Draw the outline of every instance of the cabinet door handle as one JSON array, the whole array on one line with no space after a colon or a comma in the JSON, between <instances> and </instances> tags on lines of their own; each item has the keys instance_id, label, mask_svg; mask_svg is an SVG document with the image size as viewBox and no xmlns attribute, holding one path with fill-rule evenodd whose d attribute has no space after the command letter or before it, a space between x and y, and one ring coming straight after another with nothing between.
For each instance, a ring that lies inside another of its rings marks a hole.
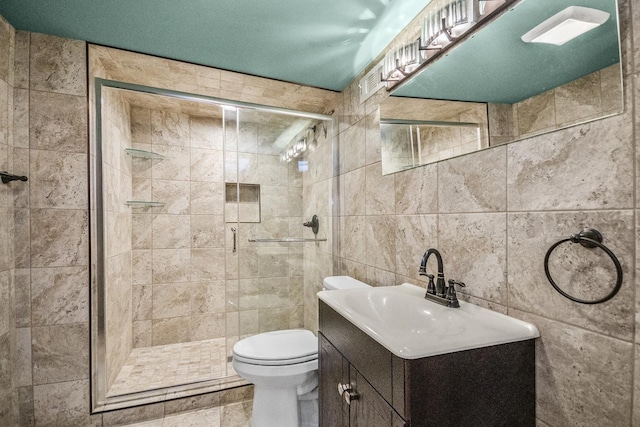
<instances>
[{"instance_id":1,"label":"cabinet door handle","mask_svg":"<svg viewBox=\"0 0 640 427\"><path fill-rule=\"evenodd\" d=\"M359 394L355 392L351 384L346 384L338 383L338 391L340 395L344 398L348 405L350 405L352 400L356 400L359 398Z\"/></svg>"}]
</instances>

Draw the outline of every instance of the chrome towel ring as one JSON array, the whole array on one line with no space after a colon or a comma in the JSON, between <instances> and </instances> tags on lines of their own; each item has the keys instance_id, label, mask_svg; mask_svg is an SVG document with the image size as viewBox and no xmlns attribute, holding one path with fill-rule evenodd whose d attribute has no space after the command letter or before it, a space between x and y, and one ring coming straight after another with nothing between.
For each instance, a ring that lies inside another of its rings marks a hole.
<instances>
[{"instance_id":1,"label":"chrome towel ring","mask_svg":"<svg viewBox=\"0 0 640 427\"><path fill-rule=\"evenodd\" d=\"M622 284L623 274L622 268L620 262L610 249L605 246L602 242L603 238L602 234L596 229L584 229L584 230L567 238L560 240L551 246L545 255L544 264L545 273L547 278L556 291L565 297L575 302L586 304L596 304L606 302L615 296L620 289ZM600 247L611 259L615 266L617 274L616 284L610 293L604 297L596 300L583 300L568 294L559 287L552 278L550 273L548 264L549 258L554 249L567 241L574 243L580 243L583 247L590 248Z\"/></svg>"}]
</instances>

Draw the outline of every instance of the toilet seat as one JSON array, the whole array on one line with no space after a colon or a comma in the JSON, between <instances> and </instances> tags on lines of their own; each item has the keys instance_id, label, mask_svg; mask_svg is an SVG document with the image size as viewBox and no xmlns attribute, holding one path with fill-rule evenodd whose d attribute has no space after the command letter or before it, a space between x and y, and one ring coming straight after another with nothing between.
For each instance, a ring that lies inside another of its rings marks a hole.
<instances>
[{"instance_id":1,"label":"toilet seat","mask_svg":"<svg viewBox=\"0 0 640 427\"><path fill-rule=\"evenodd\" d=\"M318 341L316 336L309 330L295 329L293 330L285 330L262 333L243 339L235 344L233 348L233 356L235 360L249 364L269 366L281 366L302 363L317 359L318 355Z\"/></svg>"}]
</instances>

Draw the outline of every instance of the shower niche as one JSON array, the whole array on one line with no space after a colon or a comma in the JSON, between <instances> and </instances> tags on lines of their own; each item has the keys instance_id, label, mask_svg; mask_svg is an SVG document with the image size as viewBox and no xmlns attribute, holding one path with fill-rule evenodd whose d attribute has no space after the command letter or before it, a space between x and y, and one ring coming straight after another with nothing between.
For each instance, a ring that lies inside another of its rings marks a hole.
<instances>
[{"instance_id":1,"label":"shower niche","mask_svg":"<svg viewBox=\"0 0 640 427\"><path fill-rule=\"evenodd\" d=\"M95 79L94 88L91 170L92 302L92 411L99 412L221 390L247 384L233 372L229 358L235 341L258 332L304 327L305 251L319 248L331 254L330 239L321 243L254 243L250 239L277 239L293 235L314 237L302 223L320 206L331 206L332 192L318 190L331 188L332 135L313 135L317 149L287 160L284 155L290 147L310 137L311 129L330 118L326 116L260 106L109 80ZM331 211L325 210L323 220L331 224Z\"/></svg>"}]
</instances>

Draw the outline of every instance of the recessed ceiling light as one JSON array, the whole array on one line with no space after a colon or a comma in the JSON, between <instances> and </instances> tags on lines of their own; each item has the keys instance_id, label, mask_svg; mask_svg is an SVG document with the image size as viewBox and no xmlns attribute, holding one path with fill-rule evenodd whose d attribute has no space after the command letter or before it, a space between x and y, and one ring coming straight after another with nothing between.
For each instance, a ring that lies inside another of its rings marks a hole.
<instances>
[{"instance_id":1,"label":"recessed ceiling light","mask_svg":"<svg viewBox=\"0 0 640 427\"><path fill-rule=\"evenodd\" d=\"M610 15L609 13L596 9L577 6L570 6L541 23L521 37L522 41L529 43L546 43L558 45L562 45L571 40L588 31L597 27L607 21Z\"/></svg>"}]
</instances>

